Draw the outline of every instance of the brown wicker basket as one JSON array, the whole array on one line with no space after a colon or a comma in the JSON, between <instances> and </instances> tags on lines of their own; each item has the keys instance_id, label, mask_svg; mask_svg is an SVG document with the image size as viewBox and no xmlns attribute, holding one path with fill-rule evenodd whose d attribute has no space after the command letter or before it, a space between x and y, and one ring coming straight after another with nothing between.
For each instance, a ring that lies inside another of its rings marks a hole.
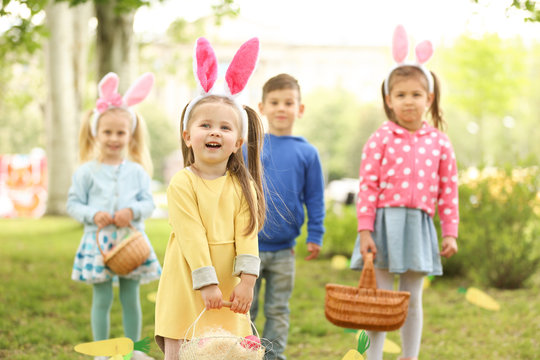
<instances>
[{"instance_id":1,"label":"brown wicker basket","mask_svg":"<svg viewBox=\"0 0 540 360\"><path fill-rule=\"evenodd\" d=\"M104 264L114 272L119 275L124 275L128 274L139 266L144 263L150 254L150 249L142 233L138 231L130 224L129 227L133 230L131 234L114 247L109 252L104 252L101 248L99 241L99 237L100 227L96 232L96 242L103 257Z\"/></svg>"},{"instance_id":2,"label":"brown wicker basket","mask_svg":"<svg viewBox=\"0 0 540 360\"><path fill-rule=\"evenodd\" d=\"M402 326L407 316L410 292L377 289L373 263L373 256L370 252L364 259L364 267L357 287L334 284L326 284L325 316L332 323L343 328L359 329L379 331L390 331L398 329Z\"/></svg>"}]
</instances>

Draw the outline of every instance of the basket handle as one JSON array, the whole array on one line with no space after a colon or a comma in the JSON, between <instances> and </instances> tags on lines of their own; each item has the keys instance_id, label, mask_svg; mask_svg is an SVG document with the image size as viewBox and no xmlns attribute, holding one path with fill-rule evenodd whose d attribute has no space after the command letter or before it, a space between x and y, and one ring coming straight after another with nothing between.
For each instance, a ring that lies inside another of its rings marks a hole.
<instances>
[{"instance_id":1,"label":"basket handle","mask_svg":"<svg viewBox=\"0 0 540 360\"><path fill-rule=\"evenodd\" d=\"M98 227L96 231L96 236L95 234L96 240L96 242L98 249L102 255L105 260L106 255L102 249L99 241L99 232L104 228L102 227ZM126 226L133 230L136 231L136 230L132 224L130 222L129 224L130 225Z\"/></svg>"},{"instance_id":2,"label":"basket handle","mask_svg":"<svg viewBox=\"0 0 540 360\"><path fill-rule=\"evenodd\" d=\"M365 288L376 289L377 287L374 269L373 260L373 253L369 252L363 256L364 261L364 265L363 269L361 273L359 284L358 286L361 288Z\"/></svg>"},{"instance_id":3,"label":"basket handle","mask_svg":"<svg viewBox=\"0 0 540 360\"><path fill-rule=\"evenodd\" d=\"M196 329L196 325L202 316L206 311L206 308L203 308L203 309L196 319L185 332L184 339L186 339L190 331L193 339L195 336ZM246 313L246 316L249 321L251 325L252 329L254 329L257 337L260 338L260 336L256 327L249 316L249 313ZM232 302L228 301L222 300L222 306L230 308L232 306Z\"/></svg>"}]
</instances>

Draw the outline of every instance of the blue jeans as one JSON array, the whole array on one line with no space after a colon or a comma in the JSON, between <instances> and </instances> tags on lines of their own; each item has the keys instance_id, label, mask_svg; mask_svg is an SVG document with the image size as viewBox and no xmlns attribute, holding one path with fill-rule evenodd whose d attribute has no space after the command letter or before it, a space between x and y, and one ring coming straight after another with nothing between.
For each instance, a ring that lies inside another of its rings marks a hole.
<instances>
[{"instance_id":1,"label":"blue jeans","mask_svg":"<svg viewBox=\"0 0 540 360\"><path fill-rule=\"evenodd\" d=\"M285 360L286 358L283 354L287 343L289 324L289 313L290 315L289 302L294 285L295 269L295 258L293 249L285 249L274 252L260 252L259 256L261 260L260 271L254 290L254 297L250 311L252 321L255 322L258 312L259 296L262 280L265 279L264 313L266 320L262 337L263 345L267 347L264 360Z\"/></svg>"}]
</instances>

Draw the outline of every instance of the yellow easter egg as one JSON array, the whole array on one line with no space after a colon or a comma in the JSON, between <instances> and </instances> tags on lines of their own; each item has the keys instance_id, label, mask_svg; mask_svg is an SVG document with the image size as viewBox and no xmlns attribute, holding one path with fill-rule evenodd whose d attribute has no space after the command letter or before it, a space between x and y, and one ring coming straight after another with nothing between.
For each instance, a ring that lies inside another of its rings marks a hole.
<instances>
[{"instance_id":1,"label":"yellow easter egg","mask_svg":"<svg viewBox=\"0 0 540 360\"><path fill-rule=\"evenodd\" d=\"M157 292L150 292L152 293L148 293L147 298L147 300L154 303L156 302Z\"/></svg>"},{"instance_id":2,"label":"yellow easter egg","mask_svg":"<svg viewBox=\"0 0 540 360\"><path fill-rule=\"evenodd\" d=\"M364 360L364 357L356 350L352 349L348 351L342 359L343 360Z\"/></svg>"},{"instance_id":3,"label":"yellow easter egg","mask_svg":"<svg viewBox=\"0 0 540 360\"><path fill-rule=\"evenodd\" d=\"M490 296L481 290L474 287L467 288L466 296L466 300L473 304L488 310L496 311L500 311L500 305Z\"/></svg>"},{"instance_id":4,"label":"yellow easter egg","mask_svg":"<svg viewBox=\"0 0 540 360\"><path fill-rule=\"evenodd\" d=\"M347 268L348 262L348 258L342 255L336 255L332 257L331 262L331 266L333 269L340 270Z\"/></svg>"},{"instance_id":5,"label":"yellow easter egg","mask_svg":"<svg viewBox=\"0 0 540 360\"><path fill-rule=\"evenodd\" d=\"M383 346L383 352L388 353L397 354L401 352L401 350L400 346L391 340L387 338L386 338L384 343Z\"/></svg>"}]
</instances>

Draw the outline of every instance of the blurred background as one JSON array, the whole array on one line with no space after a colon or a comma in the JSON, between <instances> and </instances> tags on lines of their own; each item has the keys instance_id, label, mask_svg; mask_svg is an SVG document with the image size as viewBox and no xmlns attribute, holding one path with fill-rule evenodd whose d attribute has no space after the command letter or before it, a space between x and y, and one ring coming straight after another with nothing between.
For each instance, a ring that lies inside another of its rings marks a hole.
<instances>
[{"instance_id":1,"label":"blurred background","mask_svg":"<svg viewBox=\"0 0 540 360\"><path fill-rule=\"evenodd\" d=\"M120 75L120 94L139 75L150 70L157 78L149 97L135 108L147 122L154 168L153 191L157 209L147 228L159 258L163 258L170 230L167 220L165 190L171 176L182 167L179 139L179 121L182 109L196 94L192 64L193 46L198 36L206 36L214 46L222 73L241 44L253 36L260 37L261 49L258 66L241 101L257 110L263 84L269 78L285 71L299 80L306 111L293 130L316 146L320 152L327 188L327 207L324 244L319 262L305 262L305 230L298 239L298 280L290 349L291 359L337 359L348 338L322 320L323 284L340 280L356 285L358 275L346 269L357 233L355 201L362 147L370 134L385 120L380 87L393 63L390 50L394 27L402 23L408 31L411 54L416 44L427 39L434 43L435 52L427 67L438 75L442 88L441 105L458 162L460 219L458 256L443 260L445 275L426 294L426 323L424 357L434 359L461 358L536 359L539 351L540 310L540 125L540 4L530 0L270 0L1 0L0 19L0 315L6 325L0 329L0 359L74 358L72 345L88 337L88 317L80 314L88 292L59 276L69 270L82 226L64 215L67 193L78 162L78 135L80 120L95 107L98 81L110 70ZM487 315L464 307L461 289L471 284L484 285L502 304L500 312ZM153 334L153 302L144 301L145 334ZM143 290L145 295L156 290L150 285Z\"/></svg>"},{"instance_id":2,"label":"blurred background","mask_svg":"<svg viewBox=\"0 0 540 360\"><path fill-rule=\"evenodd\" d=\"M141 72L152 71L157 80L149 98L137 108L147 122L150 134L156 192L163 189L182 163L179 147L178 123L182 109L196 93L192 71L193 43L198 36L206 36L215 47L221 70L225 69L239 46L250 37L259 36L261 43L260 61L242 101L256 109L264 81L283 71L299 79L306 115L295 125L295 133L305 137L319 148L327 181L332 198L344 202L355 189L362 147L369 134L385 120L380 97L380 85L393 63L390 51L392 32L397 24L403 24L409 33L411 54L416 44L427 39L433 42L436 51L427 66L442 79L442 106L461 169L509 164L517 166L538 164L540 131L538 125L540 106L540 25L534 1L444 0L329 1L167 0L71 0L67 1L25 0L3 0L0 15L0 199L0 217L64 214L66 196L77 161L77 140L79 124L83 116L95 106L98 80L108 71L120 74L122 92Z\"/></svg>"}]
</instances>

